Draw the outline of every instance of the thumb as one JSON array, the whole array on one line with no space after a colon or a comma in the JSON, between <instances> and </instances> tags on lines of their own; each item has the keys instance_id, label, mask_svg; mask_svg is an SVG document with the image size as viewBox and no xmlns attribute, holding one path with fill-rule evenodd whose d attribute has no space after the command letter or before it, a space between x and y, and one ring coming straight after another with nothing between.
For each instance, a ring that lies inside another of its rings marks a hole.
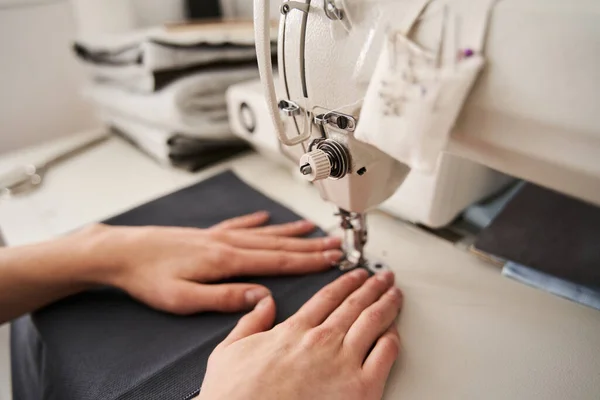
<instances>
[{"instance_id":1,"label":"thumb","mask_svg":"<svg viewBox=\"0 0 600 400\"><path fill-rule=\"evenodd\" d=\"M271 328L275 320L275 303L272 297L269 296L262 299L251 312L242 317L228 336L221 344L221 346L227 346L235 342L251 335L265 331Z\"/></svg>"}]
</instances>

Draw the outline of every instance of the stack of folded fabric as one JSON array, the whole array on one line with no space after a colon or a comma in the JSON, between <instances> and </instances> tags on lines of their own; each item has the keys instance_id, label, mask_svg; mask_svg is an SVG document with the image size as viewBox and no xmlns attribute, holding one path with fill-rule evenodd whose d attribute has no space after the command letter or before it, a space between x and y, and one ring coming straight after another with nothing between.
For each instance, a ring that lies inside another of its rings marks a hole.
<instances>
[{"instance_id":1,"label":"stack of folded fabric","mask_svg":"<svg viewBox=\"0 0 600 400\"><path fill-rule=\"evenodd\" d=\"M252 22L211 22L168 26L132 33L126 36L97 38L77 41L74 46L75 53L87 69L92 79L84 90L85 96L95 105L102 120L154 158L161 162L194 170L244 150L248 147L231 133L228 122L225 93L230 85L258 77ZM271 37L277 38L274 29Z\"/></svg>"}]
</instances>

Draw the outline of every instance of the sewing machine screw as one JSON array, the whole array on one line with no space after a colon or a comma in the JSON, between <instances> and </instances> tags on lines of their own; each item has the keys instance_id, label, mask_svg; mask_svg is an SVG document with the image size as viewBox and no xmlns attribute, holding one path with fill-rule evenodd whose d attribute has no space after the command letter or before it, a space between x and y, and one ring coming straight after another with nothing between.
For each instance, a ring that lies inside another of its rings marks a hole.
<instances>
[{"instance_id":1,"label":"sewing machine screw","mask_svg":"<svg viewBox=\"0 0 600 400\"><path fill-rule=\"evenodd\" d=\"M287 1L280 7L280 11L283 15L287 15L292 9L296 9L301 11L305 13L308 13L309 9L309 4L304 3L297 1Z\"/></svg>"},{"instance_id":2,"label":"sewing machine screw","mask_svg":"<svg viewBox=\"0 0 600 400\"><path fill-rule=\"evenodd\" d=\"M364 175L367 171L368 170L364 167L363 167L361 168L357 171L358 176L359 175L360 176Z\"/></svg>"},{"instance_id":3,"label":"sewing machine screw","mask_svg":"<svg viewBox=\"0 0 600 400\"><path fill-rule=\"evenodd\" d=\"M302 113L302 109L295 103L290 101L285 100L281 100L280 102L279 100L278 106L279 110L285 115L289 117L295 116L300 114Z\"/></svg>"},{"instance_id":4,"label":"sewing machine screw","mask_svg":"<svg viewBox=\"0 0 600 400\"><path fill-rule=\"evenodd\" d=\"M300 171L309 181L316 181L330 177L334 179L341 179L349 172L350 162L350 157L347 149L340 143L330 139L318 140L313 141L309 147L309 152L303 155L300 160Z\"/></svg>"},{"instance_id":5,"label":"sewing machine screw","mask_svg":"<svg viewBox=\"0 0 600 400\"><path fill-rule=\"evenodd\" d=\"M325 179L331 175L332 165L331 160L328 154L322 150L316 149L302 156L301 160L300 172L310 181L315 181Z\"/></svg>"},{"instance_id":6,"label":"sewing machine screw","mask_svg":"<svg viewBox=\"0 0 600 400\"><path fill-rule=\"evenodd\" d=\"M356 119L353 116L333 111L323 114L319 114L314 117L314 121L316 125L323 126L327 126L325 125L333 126L341 130L352 132L355 130L357 123Z\"/></svg>"},{"instance_id":7,"label":"sewing machine screw","mask_svg":"<svg viewBox=\"0 0 600 400\"><path fill-rule=\"evenodd\" d=\"M312 172L312 167L310 166L311 165L307 163L303 165L302 165L300 169L301 173L304 175L310 175Z\"/></svg>"},{"instance_id":8,"label":"sewing machine screw","mask_svg":"<svg viewBox=\"0 0 600 400\"><path fill-rule=\"evenodd\" d=\"M343 116L338 116L336 120L336 123L339 129L345 130L348 127L349 123L347 118Z\"/></svg>"}]
</instances>

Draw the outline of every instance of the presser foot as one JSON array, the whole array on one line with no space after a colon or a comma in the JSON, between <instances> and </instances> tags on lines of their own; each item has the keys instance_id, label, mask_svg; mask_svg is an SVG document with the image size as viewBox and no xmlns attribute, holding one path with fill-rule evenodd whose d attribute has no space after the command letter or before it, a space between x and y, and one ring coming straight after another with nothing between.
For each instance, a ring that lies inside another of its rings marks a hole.
<instances>
[{"instance_id":1,"label":"presser foot","mask_svg":"<svg viewBox=\"0 0 600 400\"><path fill-rule=\"evenodd\" d=\"M388 270L388 266L383 262L372 259L368 259L363 256L358 260L346 257L340 261L338 267L340 270L346 272L358 268L364 268L374 274L381 271Z\"/></svg>"}]
</instances>

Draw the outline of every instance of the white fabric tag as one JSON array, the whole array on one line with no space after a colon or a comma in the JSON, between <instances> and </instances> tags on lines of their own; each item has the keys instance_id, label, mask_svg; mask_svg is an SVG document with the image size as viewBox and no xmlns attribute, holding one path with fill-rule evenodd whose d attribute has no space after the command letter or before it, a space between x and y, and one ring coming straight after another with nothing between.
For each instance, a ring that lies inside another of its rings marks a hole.
<instances>
[{"instance_id":1,"label":"white fabric tag","mask_svg":"<svg viewBox=\"0 0 600 400\"><path fill-rule=\"evenodd\" d=\"M356 139L373 145L414 169L426 172L434 170L439 155L446 145L450 132L474 81L484 64L483 57L474 54L452 66L438 68L429 64L429 60L421 59L411 67L393 68L392 55L389 42L381 53L376 70L367 92L355 134Z\"/></svg>"},{"instance_id":2,"label":"white fabric tag","mask_svg":"<svg viewBox=\"0 0 600 400\"><path fill-rule=\"evenodd\" d=\"M458 49L456 45L455 16L451 18L444 18L445 22L441 25L439 47L435 52L424 49L412 41L400 30L393 30L389 32L365 97L355 136L359 140L373 145L400 161L421 172L431 172L435 170L437 159L447 144L451 130L461 110L470 90L485 62L477 48ZM482 23L480 32L474 32L474 36L484 35L486 23ZM487 21L487 10L481 17Z\"/></svg>"}]
</instances>

